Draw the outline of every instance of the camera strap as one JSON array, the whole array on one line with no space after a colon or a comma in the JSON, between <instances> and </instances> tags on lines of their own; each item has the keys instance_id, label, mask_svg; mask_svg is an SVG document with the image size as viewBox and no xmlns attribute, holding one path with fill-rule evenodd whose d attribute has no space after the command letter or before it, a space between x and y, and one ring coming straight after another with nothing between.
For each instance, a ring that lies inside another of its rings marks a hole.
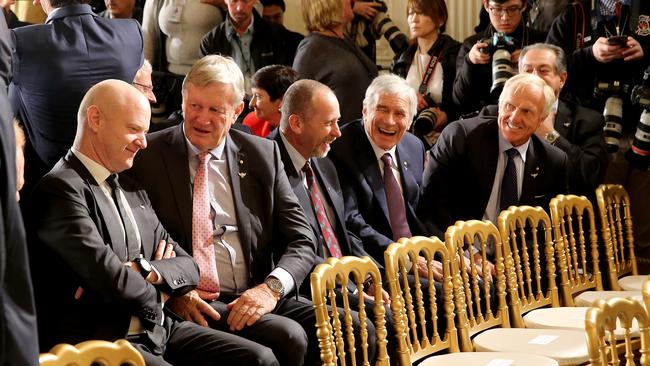
<instances>
[{"instance_id":1,"label":"camera strap","mask_svg":"<svg viewBox=\"0 0 650 366\"><path fill-rule=\"evenodd\" d=\"M427 88L436 66L439 60L442 56L444 52L444 43L442 39L443 38L439 38L432 48L429 53L431 56L428 66L422 78L422 80L418 90L421 95L427 95ZM414 57L418 57L417 53Z\"/></svg>"}]
</instances>

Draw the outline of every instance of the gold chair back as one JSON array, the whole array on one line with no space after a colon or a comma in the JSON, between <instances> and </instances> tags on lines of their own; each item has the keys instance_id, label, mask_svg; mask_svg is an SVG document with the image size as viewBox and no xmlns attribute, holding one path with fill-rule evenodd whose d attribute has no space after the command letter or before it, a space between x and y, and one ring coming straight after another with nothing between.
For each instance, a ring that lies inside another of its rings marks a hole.
<instances>
[{"instance_id":1,"label":"gold chair back","mask_svg":"<svg viewBox=\"0 0 650 366\"><path fill-rule=\"evenodd\" d=\"M513 327L525 327L522 314L535 309L548 306L556 307L560 306L558 293L555 281L555 261L550 219L548 215L541 207L521 206L511 206L506 210L502 211L497 219L501 236L505 266L509 301L508 306ZM543 242L539 243L540 238Z\"/></svg>"},{"instance_id":2,"label":"gold chair back","mask_svg":"<svg viewBox=\"0 0 650 366\"><path fill-rule=\"evenodd\" d=\"M640 337L640 365L650 365L650 322L644 306L638 301L631 298L613 298L608 300L600 300L587 311L585 322L587 335L590 365L595 366L620 365L621 363L618 346L615 331L623 329L624 333L624 359L623 363L629 366L637 365L634 350L633 340L631 334L634 320L638 322Z\"/></svg>"},{"instance_id":3,"label":"gold chair back","mask_svg":"<svg viewBox=\"0 0 650 366\"><path fill-rule=\"evenodd\" d=\"M572 297L586 290L603 291L601 273L599 269L598 240L595 216L592 204L585 196L567 195L559 195L550 201L551 218L556 246L555 252L560 266L560 283L563 306L576 306Z\"/></svg>"},{"instance_id":4,"label":"gold chair back","mask_svg":"<svg viewBox=\"0 0 650 366\"><path fill-rule=\"evenodd\" d=\"M356 295L362 300L364 295L364 281L370 277L376 295L374 305L375 317L374 321L377 341L377 356L376 365L390 365L387 350L387 331L385 325L385 311L381 294L382 287L381 276L375 263L368 257L359 257L346 256L339 259L332 257L317 266L311 274L311 293L316 316L317 335L319 342L321 360L324 366L346 365L346 351L352 365L356 365L356 352L362 352L364 366L370 364L368 353L368 334L366 326L367 317L364 301L359 301L359 309L351 309L349 297L348 284L351 280L358 291ZM361 350L357 350L355 346L355 338L351 314L354 310L358 311L360 327L359 332ZM339 295L334 291L340 289L343 316L340 317L336 299ZM332 313L328 312L329 305Z\"/></svg>"},{"instance_id":5,"label":"gold chair back","mask_svg":"<svg viewBox=\"0 0 650 366\"><path fill-rule=\"evenodd\" d=\"M397 243L391 244L385 252L385 261L386 277L388 282L391 300L391 307L397 335L397 352L400 365L410 365L414 362L443 349L454 353L459 351L456 328L454 324L454 316L453 291L450 258L447 248L441 240L435 237L428 238L419 236L409 239L403 238ZM442 285L443 291L444 311L438 312L434 282L433 268L435 260L439 261L442 267L443 280ZM423 293L417 263L419 255L426 259L428 271L426 279L430 285L427 293ZM445 316L447 327L443 339L439 338L438 316ZM428 297L429 309L425 308L424 297ZM413 286L409 285L408 276L414 277ZM432 325L427 328L427 322Z\"/></svg>"},{"instance_id":6,"label":"gold chair back","mask_svg":"<svg viewBox=\"0 0 650 366\"><path fill-rule=\"evenodd\" d=\"M505 293L506 284L500 234L496 227L489 221L469 220L471 221L458 221L447 229L445 236L445 243L449 251L453 276L454 299L457 319L457 327L461 351L472 351L473 347L470 336L484 330L497 326L506 327L510 326L508 311L506 304ZM488 244L493 245L496 271L496 278L493 283L487 264L488 258ZM477 271L474 255L468 255L470 264L469 271L465 269L463 257L468 253L474 252L475 247L482 259L481 267L482 275ZM492 310L492 302L491 287L495 287L496 309Z\"/></svg>"},{"instance_id":7,"label":"gold chair back","mask_svg":"<svg viewBox=\"0 0 650 366\"><path fill-rule=\"evenodd\" d=\"M638 275L637 263L634 251L633 226L630 208L630 199L625 189L621 185L603 184L596 189L596 194L602 226L603 238L605 245L608 267L608 273L610 285L613 290L620 290L617 279L627 274Z\"/></svg>"},{"instance_id":8,"label":"gold chair back","mask_svg":"<svg viewBox=\"0 0 650 366\"><path fill-rule=\"evenodd\" d=\"M145 362L141 353L127 341L123 339L114 342L110 342L101 340L91 340L80 343L75 346L68 344L59 344L52 348L49 353L40 354L39 361L40 366L145 366Z\"/></svg>"}]
</instances>

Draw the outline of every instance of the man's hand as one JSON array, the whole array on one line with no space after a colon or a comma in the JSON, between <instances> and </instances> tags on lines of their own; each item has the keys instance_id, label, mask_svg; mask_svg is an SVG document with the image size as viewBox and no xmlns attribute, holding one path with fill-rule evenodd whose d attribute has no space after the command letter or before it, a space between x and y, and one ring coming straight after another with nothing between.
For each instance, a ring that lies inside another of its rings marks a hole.
<instances>
[{"instance_id":1,"label":"man's hand","mask_svg":"<svg viewBox=\"0 0 650 366\"><path fill-rule=\"evenodd\" d=\"M540 139L544 140L546 135L554 130L554 123L556 114L552 112L550 112L546 118L544 120L538 127L535 132L535 133Z\"/></svg>"},{"instance_id":2,"label":"man's hand","mask_svg":"<svg viewBox=\"0 0 650 366\"><path fill-rule=\"evenodd\" d=\"M469 59L472 64L486 64L490 62L491 56L489 53L483 53L479 50L488 46L488 44L483 42L478 42L473 45L468 54Z\"/></svg>"},{"instance_id":3,"label":"man's hand","mask_svg":"<svg viewBox=\"0 0 650 366\"><path fill-rule=\"evenodd\" d=\"M603 63L608 63L616 59L622 58L623 47L619 45L613 44L609 44L607 38L603 37L599 37L596 41L592 46L592 51L595 58L598 62Z\"/></svg>"},{"instance_id":4,"label":"man's hand","mask_svg":"<svg viewBox=\"0 0 650 366\"><path fill-rule=\"evenodd\" d=\"M367 1L354 1L353 11L354 13L370 21L374 20L378 12L378 8L382 8L382 4L376 3L371 1L365 2Z\"/></svg>"},{"instance_id":5,"label":"man's hand","mask_svg":"<svg viewBox=\"0 0 650 366\"><path fill-rule=\"evenodd\" d=\"M433 259L432 263L431 268L433 275L434 280L438 282L442 282L443 278L443 274L442 265L439 261ZM418 273L421 277L428 278L428 274L427 261L425 257L419 256L417 261Z\"/></svg>"},{"instance_id":6,"label":"man's hand","mask_svg":"<svg viewBox=\"0 0 650 366\"><path fill-rule=\"evenodd\" d=\"M373 302L374 302L375 298L375 288L374 284L368 288L367 292L364 292L364 298ZM390 296L387 291L382 288L381 290L381 294L384 305L390 305L391 301Z\"/></svg>"},{"instance_id":7,"label":"man's hand","mask_svg":"<svg viewBox=\"0 0 650 366\"><path fill-rule=\"evenodd\" d=\"M517 72L517 65L519 61L521 50L522 49L517 49L511 53L511 62L513 66L515 73Z\"/></svg>"},{"instance_id":8,"label":"man's hand","mask_svg":"<svg viewBox=\"0 0 650 366\"><path fill-rule=\"evenodd\" d=\"M204 327L208 327L206 316L216 321L220 320L220 314L211 306L201 298L195 289L180 297L171 297L167 303L173 311L185 320L193 322Z\"/></svg>"},{"instance_id":9,"label":"man's hand","mask_svg":"<svg viewBox=\"0 0 650 366\"><path fill-rule=\"evenodd\" d=\"M232 331L238 331L244 328L244 326L251 326L263 315L271 312L277 304L278 300L275 293L265 284L261 284L245 291L239 298L228 304L229 314L227 321Z\"/></svg>"},{"instance_id":10,"label":"man's hand","mask_svg":"<svg viewBox=\"0 0 650 366\"><path fill-rule=\"evenodd\" d=\"M643 49L638 41L633 38L628 36L627 44L627 48L622 51L622 55L625 61L630 61L642 59L644 55Z\"/></svg>"},{"instance_id":11,"label":"man's hand","mask_svg":"<svg viewBox=\"0 0 650 366\"><path fill-rule=\"evenodd\" d=\"M474 261L476 269L480 276L484 276L483 271L483 261L482 256L480 252L478 252L474 254ZM488 272L488 276L490 280L494 277L496 277L496 268L494 264L487 260L486 261L486 265Z\"/></svg>"}]
</instances>

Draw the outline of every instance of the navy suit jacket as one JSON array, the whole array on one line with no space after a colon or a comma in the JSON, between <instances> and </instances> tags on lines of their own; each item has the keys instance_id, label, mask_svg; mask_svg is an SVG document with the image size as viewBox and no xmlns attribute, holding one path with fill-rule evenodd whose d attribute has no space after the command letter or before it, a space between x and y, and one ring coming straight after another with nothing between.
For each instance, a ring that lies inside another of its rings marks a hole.
<instances>
[{"instance_id":1,"label":"navy suit jacket","mask_svg":"<svg viewBox=\"0 0 650 366\"><path fill-rule=\"evenodd\" d=\"M126 337L132 316L138 317L151 341L159 347L165 344L165 330L161 327L162 307L159 289L174 296L184 294L197 286L199 273L198 267L190 256L179 246L175 246L176 258L153 261L155 249L161 240L174 243L158 219L145 192L127 176L121 174L119 181L133 213L141 238L142 254L156 269L164 280L163 284L153 286L139 274L123 264L128 261L122 225L111 203L91 174L76 156L69 152L36 186L30 199L31 232L29 242L38 314L39 332L42 351L60 342L75 343L90 339L113 340ZM79 299L74 298L79 286L84 290Z\"/></svg>"},{"instance_id":2,"label":"navy suit jacket","mask_svg":"<svg viewBox=\"0 0 650 366\"><path fill-rule=\"evenodd\" d=\"M76 131L77 111L82 98L90 87L104 79L118 79L131 83L143 60L143 38L138 22L133 19L105 19L93 13L89 5L68 5L59 8L48 16L46 23L18 28L11 30L12 40L13 79L9 89L14 113L18 114L25 125L31 145L48 170L63 156L72 144Z\"/></svg>"},{"instance_id":3,"label":"navy suit jacket","mask_svg":"<svg viewBox=\"0 0 650 366\"><path fill-rule=\"evenodd\" d=\"M240 238L244 254L248 259L249 287L262 283L270 272L278 265L292 275L298 288L312 268L314 257L314 237L303 211L288 183L277 146L273 142L231 128L225 146ZM148 135L148 148L139 153L130 174L146 189L163 224L188 252L192 253L192 191L186 142L182 124Z\"/></svg>"},{"instance_id":4,"label":"navy suit jacket","mask_svg":"<svg viewBox=\"0 0 650 366\"><path fill-rule=\"evenodd\" d=\"M451 123L443 131L440 137L431 151L431 158L424 174L423 183L423 195L418 212L428 226L444 228L454 224L457 220L482 219L489 199L495 178L498 155L498 124L495 116L481 116ZM567 192L567 156L563 151L542 141L533 133L526 155L525 169L519 205L540 206L547 210L550 199L556 196Z\"/></svg>"},{"instance_id":5,"label":"navy suit jacket","mask_svg":"<svg viewBox=\"0 0 650 366\"><path fill-rule=\"evenodd\" d=\"M378 262L383 263L384 250L393 242L383 181L376 157L366 134L361 119L347 124L341 128L342 136L333 143L329 157L336 167L344 195L348 229L361 239L367 252L371 254ZM412 235L440 235L439 231L427 231L415 213L420 197L420 189L424 164L425 151L421 141L413 135L407 132L396 146L396 157L399 168L408 224Z\"/></svg>"},{"instance_id":6,"label":"navy suit jacket","mask_svg":"<svg viewBox=\"0 0 650 366\"><path fill-rule=\"evenodd\" d=\"M39 352L37 338L36 319L31 279L29 271L28 258L22 217L16 201L16 173L15 158L16 150L12 125L12 115L6 92L6 81L9 77L10 65L8 29L4 19L0 19L0 185L0 365L37 365Z\"/></svg>"}]
</instances>

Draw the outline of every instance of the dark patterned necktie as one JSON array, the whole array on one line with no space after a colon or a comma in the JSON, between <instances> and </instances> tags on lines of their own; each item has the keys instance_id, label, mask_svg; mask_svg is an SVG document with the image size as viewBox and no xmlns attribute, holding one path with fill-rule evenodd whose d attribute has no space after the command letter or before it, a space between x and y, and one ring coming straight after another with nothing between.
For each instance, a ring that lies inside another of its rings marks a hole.
<instances>
[{"instance_id":1,"label":"dark patterned necktie","mask_svg":"<svg viewBox=\"0 0 650 366\"><path fill-rule=\"evenodd\" d=\"M127 260L130 261L139 256L139 243L138 245L136 230L132 222L129 218L125 207L121 198L123 195L123 191L118 181L118 175L114 173L107 177L106 181L112 190L112 197L120 215L125 233L125 239L127 247Z\"/></svg>"},{"instance_id":2,"label":"dark patterned necktie","mask_svg":"<svg viewBox=\"0 0 650 366\"><path fill-rule=\"evenodd\" d=\"M398 239L403 237L410 238L411 234L407 219L404 200L396 178L392 170L392 158L390 154L386 153L381 158L384 164L384 171L383 175L384 185L389 214L389 219L393 235L393 240L397 241Z\"/></svg>"},{"instance_id":3,"label":"dark patterned necktie","mask_svg":"<svg viewBox=\"0 0 650 366\"><path fill-rule=\"evenodd\" d=\"M515 148L506 149L507 161L501 185L500 204L500 211L507 209L510 205L517 205L519 200L518 196L517 173L514 158L520 154Z\"/></svg>"},{"instance_id":4,"label":"dark patterned necktie","mask_svg":"<svg viewBox=\"0 0 650 366\"><path fill-rule=\"evenodd\" d=\"M309 161L307 161L302 169L306 176L308 189L310 194L311 202L319 224L323 238L331 256L338 258L342 257L342 253L338 241L327 216L321 195L317 184L315 180L314 173Z\"/></svg>"}]
</instances>

